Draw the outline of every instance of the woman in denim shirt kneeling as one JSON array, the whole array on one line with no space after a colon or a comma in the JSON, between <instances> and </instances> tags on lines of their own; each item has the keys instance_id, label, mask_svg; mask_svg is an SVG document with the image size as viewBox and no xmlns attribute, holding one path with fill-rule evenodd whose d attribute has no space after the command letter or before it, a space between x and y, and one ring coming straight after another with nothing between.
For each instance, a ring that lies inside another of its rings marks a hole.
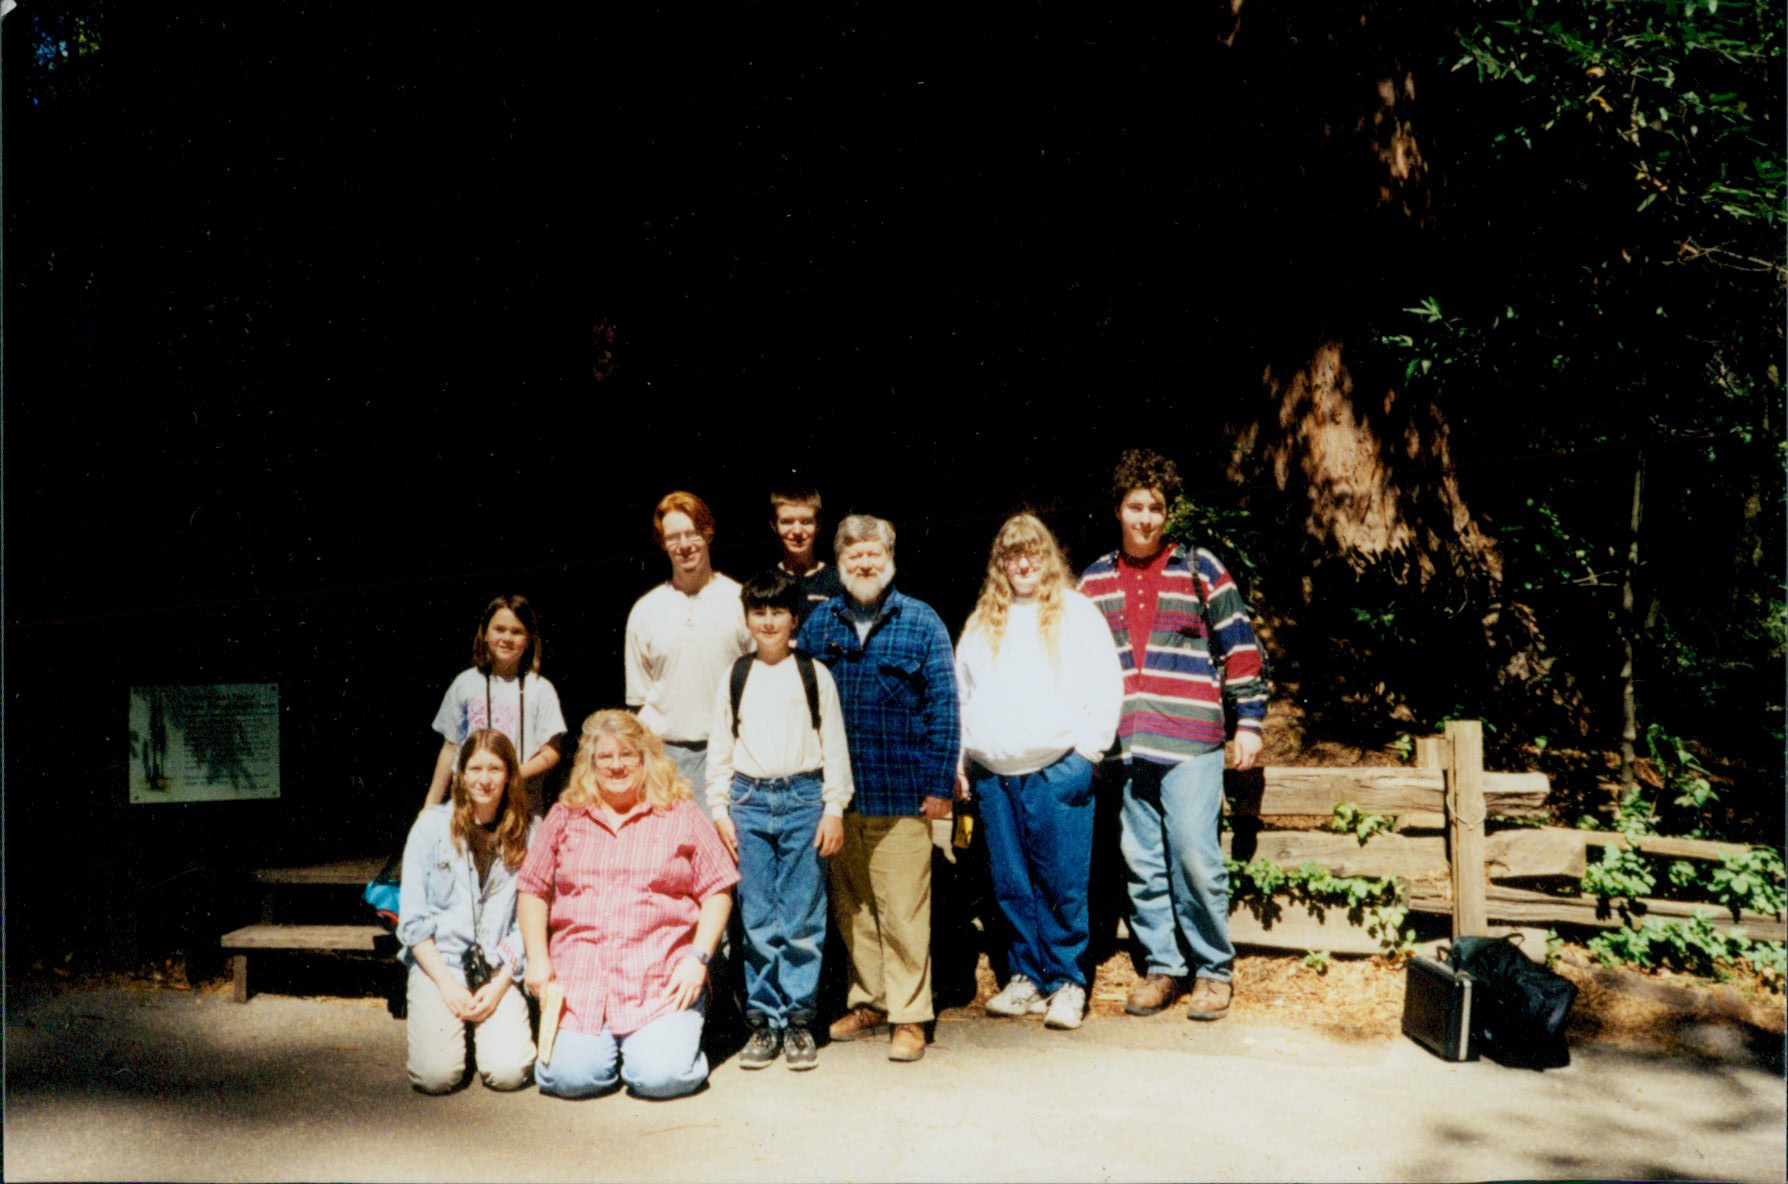
<instances>
[{"instance_id":1,"label":"woman in denim shirt kneeling","mask_svg":"<svg viewBox=\"0 0 1788 1184\"><path fill-rule=\"evenodd\" d=\"M429 1094L447 1093L466 1079L466 1027L471 1027L477 1069L487 1088L513 1091L528 1083L536 1056L524 993L512 987L524 976L523 947L516 924L516 875L533 836L526 795L513 745L505 734L489 728L472 732L460 747L450 801L423 810L412 829L405 848L397 936L404 948L398 956L410 969L407 991L408 1075L415 1088Z\"/></svg>"}]
</instances>

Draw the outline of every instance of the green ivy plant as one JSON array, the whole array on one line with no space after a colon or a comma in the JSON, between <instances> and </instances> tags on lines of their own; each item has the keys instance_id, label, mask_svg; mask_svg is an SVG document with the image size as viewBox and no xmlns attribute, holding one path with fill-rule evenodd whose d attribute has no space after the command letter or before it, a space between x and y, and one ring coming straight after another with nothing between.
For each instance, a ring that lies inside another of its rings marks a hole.
<instances>
[{"instance_id":1,"label":"green ivy plant","mask_svg":"<svg viewBox=\"0 0 1788 1184\"><path fill-rule=\"evenodd\" d=\"M1619 899L1631 900L1651 895L1656 885L1656 879L1649 860L1629 846L1607 846L1602 849L1600 861L1587 865L1580 887L1584 893L1602 898L1604 912L1609 902Z\"/></svg>"},{"instance_id":2,"label":"green ivy plant","mask_svg":"<svg viewBox=\"0 0 1788 1184\"><path fill-rule=\"evenodd\" d=\"M1330 832L1355 835L1362 847L1374 835L1392 832L1396 822L1396 817L1371 813L1352 803L1342 802L1333 806L1333 816L1326 825Z\"/></svg>"},{"instance_id":3,"label":"green ivy plant","mask_svg":"<svg viewBox=\"0 0 1788 1184\"><path fill-rule=\"evenodd\" d=\"M1326 950L1312 950L1306 954L1302 961L1304 965L1319 975L1326 975L1330 965L1331 954Z\"/></svg>"},{"instance_id":4,"label":"green ivy plant","mask_svg":"<svg viewBox=\"0 0 1788 1184\"><path fill-rule=\"evenodd\" d=\"M1707 876L1707 885L1715 902L1735 912L1746 909L1769 914L1780 914L1785 906L1783 854L1775 848L1757 847L1745 853L1725 856Z\"/></svg>"},{"instance_id":5,"label":"green ivy plant","mask_svg":"<svg viewBox=\"0 0 1788 1184\"><path fill-rule=\"evenodd\" d=\"M1560 956L1564 942L1562 937L1556 929L1548 929L1545 940L1544 957L1544 964L1550 968L1555 966Z\"/></svg>"},{"instance_id":6,"label":"green ivy plant","mask_svg":"<svg viewBox=\"0 0 1788 1184\"><path fill-rule=\"evenodd\" d=\"M1667 921L1647 916L1638 925L1610 930L1591 938L1587 947L1597 960L1608 966L1631 965L1647 968L1667 967L1704 977L1725 979L1730 964L1741 960L1749 963L1779 991L1788 963L1783 941L1754 941L1735 929L1724 932L1715 929L1710 913L1699 911L1687 921Z\"/></svg>"},{"instance_id":7,"label":"green ivy plant","mask_svg":"<svg viewBox=\"0 0 1788 1184\"><path fill-rule=\"evenodd\" d=\"M1404 958L1414 947L1414 934L1404 928L1408 913L1401 887L1394 877L1339 876L1311 860L1289 870L1271 859L1257 858L1244 863L1226 859L1231 889L1231 912L1244 907L1267 925L1282 915L1282 899L1301 904L1320 921L1329 907L1344 908L1351 923L1364 927L1390 958Z\"/></svg>"}]
</instances>

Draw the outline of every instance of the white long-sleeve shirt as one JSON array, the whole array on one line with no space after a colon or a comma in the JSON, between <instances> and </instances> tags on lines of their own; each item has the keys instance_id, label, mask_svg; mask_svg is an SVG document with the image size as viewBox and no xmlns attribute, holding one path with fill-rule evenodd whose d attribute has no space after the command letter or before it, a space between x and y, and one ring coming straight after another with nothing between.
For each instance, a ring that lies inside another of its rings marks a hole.
<instances>
[{"instance_id":1,"label":"white long-sleeve shirt","mask_svg":"<svg viewBox=\"0 0 1788 1184\"><path fill-rule=\"evenodd\" d=\"M711 813L716 817L728 813L734 772L758 779L782 778L817 769L822 770L822 798L826 815L840 816L854 794L845 729L835 682L823 662L813 662L820 708L820 729L816 734L796 661L792 653L774 665L754 660L741 697L739 735L734 739L730 671L717 687L708 734L707 780L706 791Z\"/></svg>"},{"instance_id":2,"label":"white long-sleeve shirt","mask_svg":"<svg viewBox=\"0 0 1788 1184\"><path fill-rule=\"evenodd\" d=\"M724 683L735 658L751 651L751 637L745 623L738 582L716 572L697 594L687 595L668 582L655 587L635 604L629 615L625 635L625 698L628 705L637 709L641 724L663 739L689 742L706 740L715 683Z\"/></svg>"},{"instance_id":3,"label":"white long-sleeve shirt","mask_svg":"<svg viewBox=\"0 0 1788 1184\"><path fill-rule=\"evenodd\" d=\"M1002 643L996 658L988 638L978 629L967 634L957 648L957 667L965 756L998 775L1017 776L1045 768L1074 749L1096 764L1111 744L1116 732L1123 696L1122 674L1106 620L1090 600L1077 592L1064 589L1056 661L1052 662L1042 636L1035 600L1017 600L1010 606Z\"/></svg>"}]
</instances>

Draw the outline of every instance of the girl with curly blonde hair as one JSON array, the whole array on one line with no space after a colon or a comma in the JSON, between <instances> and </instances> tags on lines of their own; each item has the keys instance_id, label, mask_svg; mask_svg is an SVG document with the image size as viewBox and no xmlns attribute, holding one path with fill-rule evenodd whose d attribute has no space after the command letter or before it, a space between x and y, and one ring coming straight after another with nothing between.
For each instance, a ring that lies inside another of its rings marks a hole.
<instances>
[{"instance_id":1,"label":"girl with curly blonde hair","mask_svg":"<svg viewBox=\"0 0 1788 1184\"><path fill-rule=\"evenodd\" d=\"M1012 932L1009 982L985 1007L992 1016L1044 1013L1048 1028L1078 1028L1085 1010L1089 927L1087 902L1094 819L1092 784L1095 767L1113 740L1122 699L1122 675L1104 618L1092 603L1072 587L1066 562L1052 533L1037 517L1023 512L1008 520L996 535L978 604L965 627L956 655L963 730L963 758L957 793L978 800L997 900Z\"/></svg>"}]
</instances>

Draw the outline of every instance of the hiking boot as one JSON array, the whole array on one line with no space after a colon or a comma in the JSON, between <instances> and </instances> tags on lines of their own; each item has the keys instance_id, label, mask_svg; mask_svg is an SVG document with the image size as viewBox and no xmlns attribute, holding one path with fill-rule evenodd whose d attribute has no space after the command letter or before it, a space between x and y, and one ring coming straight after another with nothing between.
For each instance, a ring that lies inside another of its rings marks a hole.
<instances>
[{"instance_id":1,"label":"hiking boot","mask_svg":"<svg viewBox=\"0 0 1788 1184\"><path fill-rule=\"evenodd\" d=\"M1003 990L987 1001L984 1008L987 1015L1001 1017L1014 1017L1043 1012L1047 1005L1045 998L1031 979L1021 974L1014 974Z\"/></svg>"},{"instance_id":2,"label":"hiking boot","mask_svg":"<svg viewBox=\"0 0 1788 1184\"><path fill-rule=\"evenodd\" d=\"M914 1023L903 1023L894 1026L889 1049L889 1059L894 1061L911 1062L920 1060L924 1054L926 1041L923 1025Z\"/></svg>"},{"instance_id":3,"label":"hiking boot","mask_svg":"<svg viewBox=\"0 0 1788 1184\"><path fill-rule=\"evenodd\" d=\"M1086 990L1076 983L1068 983L1061 986L1048 1000L1044 1026L1052 1029L1063 1030L1077 1029L1081 1024L1086 1008Z\"/></svg>"},{"instance_id":4,"label":"hiking boot","mask_svg":"<svg viewBox=\"0 0 1788 1184\"><path fill-rule=\"evenodd\" d=\"M878 1034L886 1029L888 1022L885 1015L866 1005L858 1005L830 1025L828 1032L831 1040L840 1042L857 1040Z\"/></svg>"},{"instance_id":5,"label":"hiking boot","mask_svg":"<svg viewBox=\"0 0 1788 1184\"><path fill-rule=\"evenodd\" d=\"M783 1042L783 1050L788 1067L793 1070L808 1070L817 1066L817 1052L813 1036L807 1027L791 1025L786 1031Z\"/></svg>"},{"instance_id":6,"label":"hiking boot","mask_svg":"<svg viewBox=\"0 0 1788 1184\"><path fill-rule=\"evenodd\" d=\"M1196 980L1190 996L1187 1018L1191 1020L1209 1021L1223 1018L1227 1013L1233 997L1233 988L1230 982L1201 977Z\"/></svg>"},{"instance_id":7,"label":"hiking boot","mask_svg":"<svg viewBox=\"0 0 1788 1184\"><path fill-rule=\"evenodd\" d=\"M1136 983L1127 994L1125 1002L1125 1013L1137 1016L1150 1016L1158 1013L1170 1006L1180 994L1180 983L1174 976L1151 973Z\"/></svg>"},{"instance_id":8,"label":"hiking boot","mask_svg":"<svg viewBox=\"0 0 1788 1184\"><path fill-rule=\"evenodd\" d=\"M750 1070L763 1068L776 1060L782 1048L782 1035L780 1031L767 1026L754 1028L739 1055L740 1068Z\"/></svg>"}]
</instances>

